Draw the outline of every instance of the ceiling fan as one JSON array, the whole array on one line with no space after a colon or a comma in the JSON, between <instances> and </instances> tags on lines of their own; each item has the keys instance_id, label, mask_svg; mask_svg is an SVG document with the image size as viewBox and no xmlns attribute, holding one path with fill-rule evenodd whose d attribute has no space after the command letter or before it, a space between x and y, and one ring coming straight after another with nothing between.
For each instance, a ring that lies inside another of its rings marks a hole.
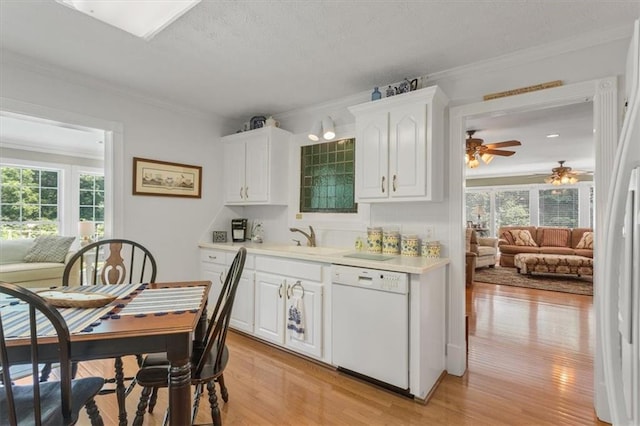
<instances>
[{"instance_id":1,"label":"ceiling fan","mask_svg":"<svg viewBox=\"0 0 640 426\"><path fill-rule=\"evenodd\" d=\"M570 184L574 184L578 182L577 176L581 174L589 174L589 172L576 171L569 167L564 165L565 161L558 161L559 165L560 166L552 168L552 174L545 179L545 183L555 185Z\"/></svg>"},{"instance_id":2,"label":"ceiling fan","mask_svg":"<svg viewBox=\"0 0 640 426\"><path fill-rule=\"evenodd\" d=\"M465 162L469 168L476 168L480 164L478 158L481 158L485 164L489 164L493 159L495 155L502 156L510 156L516 153L514 151L498 149L499 148L521 146L521 141L513 140L487 144L485 145L483 139L475 138L473 136L477 130L467 130L468 137L466 140L466 149Z\"/></svg>"}]
</instances>

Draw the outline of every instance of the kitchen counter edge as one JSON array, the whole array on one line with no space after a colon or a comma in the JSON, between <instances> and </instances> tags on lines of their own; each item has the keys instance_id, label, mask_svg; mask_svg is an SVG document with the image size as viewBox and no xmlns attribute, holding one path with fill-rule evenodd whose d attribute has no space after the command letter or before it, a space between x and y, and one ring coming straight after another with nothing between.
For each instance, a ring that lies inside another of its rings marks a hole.
<instances>
[{"instance_id":1,"label":"kitchen counter edge","mask_svg":"<svg viewBox=\"0 0 640 426\"><path fill-rule=\"evenodd\" d=\"M335 248L335 252L324 254L317 254L299 253L289 250L283 250L282 247L287 247L273 244L264 244L247 242L243 243L215 243L199 242L198 247L206 249L213 249L229 251L235 251L241 247L245 247L249 254L263 255L325 263L359 267L414 274L420 274L446 266L451 261L447 258L438 258L412 257L396 255L390 255L394 258L384 261L363 259L344 257L344 255L355 253L354 249Z\"/></svg>"}]
</instances>

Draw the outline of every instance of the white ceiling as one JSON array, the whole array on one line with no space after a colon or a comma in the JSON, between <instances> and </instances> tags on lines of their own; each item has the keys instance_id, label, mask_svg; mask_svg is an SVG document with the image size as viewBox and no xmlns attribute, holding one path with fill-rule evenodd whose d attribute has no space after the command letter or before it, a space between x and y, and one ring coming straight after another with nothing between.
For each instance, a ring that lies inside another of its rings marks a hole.
<instances>
[{"instance_id":1,"label":"white ceiling","mask_svg":"<svg viewBox=\"0 0 640 426\"><path fill-rule=\"evenodd\" d=\"M128 91L224 117L243 121L257 114L276 114L329 101L409 78L430 74L560 40L569 40L589 33L624 27L631 33L632 21L640 15L640 3L636 1L513 1L497 0L475 1L402 0L372 1L203 1L148 42L49 0L32 1L2 0L0 4L0 48L53 66L88 75ZM487 142L517 138L525 144L512 159L529 158L545 146L537 137L525 135L521 126L516 136L500 133L501 125L496 123L476 123L483 131L476 134ZM553 159L569 161L584 149L573 149L573 157ZM503 159L495 159L491 166L497 168Z\"/></svg>"}]
</instances>

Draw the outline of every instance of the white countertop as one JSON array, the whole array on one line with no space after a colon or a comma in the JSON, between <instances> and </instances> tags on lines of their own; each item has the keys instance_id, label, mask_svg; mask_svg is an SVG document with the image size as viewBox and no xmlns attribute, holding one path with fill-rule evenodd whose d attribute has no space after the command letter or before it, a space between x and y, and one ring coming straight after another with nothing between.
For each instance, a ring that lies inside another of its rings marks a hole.
<instances>
[{"instance_id":1,"label":"white countertop","mask_svg":"<svg viewBox=\"0 0 640 426\"><path fill-rule=\"evenodd\" d=\"M240 247L245 247L248 253L252 254L273 256L324 263L336 264L415 274L420 274L446 266L449 262L448 258L411 257L398 255L383 255L392 259L387 260L375 260L346 257L344 256L357 253L367 254L366 251L357 252L353 249L328 247L311 247L277 244L245 242L241 243L213 243L201 242L198 247L202 248L235 251Z\"/></svg>"}]
</instances>

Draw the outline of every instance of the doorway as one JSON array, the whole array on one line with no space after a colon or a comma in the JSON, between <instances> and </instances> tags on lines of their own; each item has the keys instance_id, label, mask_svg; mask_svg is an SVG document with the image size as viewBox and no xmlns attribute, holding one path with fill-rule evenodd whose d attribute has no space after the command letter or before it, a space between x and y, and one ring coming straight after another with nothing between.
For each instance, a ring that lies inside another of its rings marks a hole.
<instances>
[{"instance_id":1,"label":"doorway","mask_svg":"<svg viewBox=\"0 0 640 426\"><path fill-rule=\"evenodd\" d=\"M104 176L104 212L102 216L104 227L104 238L122 234L122 191L114 191L114 188L122 187L123 166L122 131L122 124L58 109L30 104L5 98L0 98L1 105L0 118L11 126L3 126L3 131L18 132L12 135L3 135L1 142L3 150L3 157L18 156L24 161L29 161L29 157L36 162L56 161L62 163L77 162L81 165L69 164L69 170L74 170L78 176L85 170L93 171ZM62 212L65 216L62 227L67 235L76 235L78 222L82 214L74 208L72 212ZM77 175L74 181L69 175L65 181L66 191L71 195L73 186L78 186ZM81 140L88 141L94 146L80 148ZM79 205L77 193L73 202L75 206ZM15 136L24 131L25 139ZM58 135L57 142L54 134Z\"/></svg>"}]
</instances>

